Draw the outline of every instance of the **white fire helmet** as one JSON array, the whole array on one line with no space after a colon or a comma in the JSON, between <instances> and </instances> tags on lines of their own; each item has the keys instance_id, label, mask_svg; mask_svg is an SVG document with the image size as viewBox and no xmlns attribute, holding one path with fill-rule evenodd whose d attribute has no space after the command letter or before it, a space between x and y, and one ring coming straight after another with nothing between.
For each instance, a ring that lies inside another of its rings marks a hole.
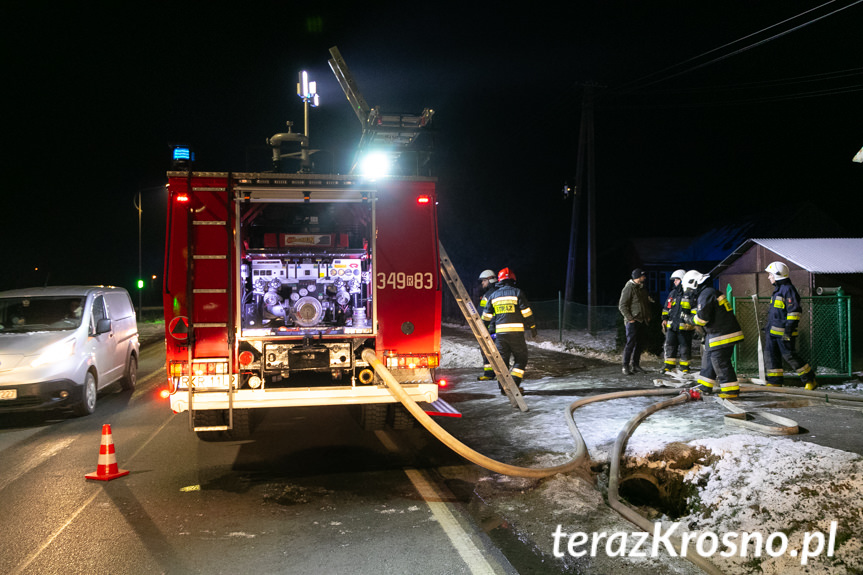
<instances>
[{"instance_id":1,"label":"white fire helmet","mask_svg":"<svg viewBox=\"0 0 863 575\"><path fill-rule=\"evenodd\" d=\"M686 270L682 269L678 269L671 274L671 279L680 279L682 283L684 277L686 273Z\"/></svg>"},{"instance_id":2,"label":"white fire helmet","mask_svg":"<svg viewBox=\"0 0 863 575\"><path fill-rule=\"evenodd\" d=\"M709 278L709 274L702 274L696 270L690 270L683 276L682 284L685 290L693 290Z\"/></svg>"},{"instance_id":3,"label":"white fire helmet","mask_svg":"<svg viewBox=\"0 0 863 575\"><path fill-rule=\"evenodd\" d=\"M789 270L786 264L777 261L769 264L765 270L767 273L772 274L776 280L787 279L789 276Z\"/></svg>"},{"instance_id":4,"label":"white fire helmet","mask_svg":"<svg viewBox=\"0 0 863 575\"><path fill-rule=\"evenodd\" d=\"M482 272L479 276L479 280L487 280L491 283L497 282L497 275L493 270L487 269Z\"/></svg>"}]
</instances>

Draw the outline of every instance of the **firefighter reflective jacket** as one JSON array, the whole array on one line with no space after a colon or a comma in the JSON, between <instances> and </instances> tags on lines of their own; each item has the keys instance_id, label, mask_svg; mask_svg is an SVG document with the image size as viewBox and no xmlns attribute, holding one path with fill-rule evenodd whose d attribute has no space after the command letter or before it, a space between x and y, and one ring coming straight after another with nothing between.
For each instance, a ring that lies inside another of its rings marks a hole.
<instances>
[{"instance_id":1,"label":"firefighter reflective jacket","mask_svg":"<svg viewBox=\"0 0 863 575\"><path fill-rule=\"evenodd\" d=\"M694 330L694 325L685 322L684 318L691 315L692 309L689 294L685 293L681 284L672 288L669 294L662 311L662 320L667 322L667 328L676 331L687 331Z\"/></svg>"},{"instance_id":2,"label":"firefighter reflective jacket","mask_svg":"<svg viewBox=\"0 0 863 575\"><path fill-rule=\"evenodd\" d=\"M496 291L498 287L496 283L490 283L488 289L484 293L479 301L479 305L477 309L477 313L481 315L483 314L492 294ZM489 333L495 333L493 326L487 325Z\"/></svg>"},{"instance_id":3,"label":"firefighter reflective jacket","mask_svg":"<svg viewBox=\"0 0 863 575\"><path fill-rule=\"evenodd\" d=\"M767 332L772 336L783 337L786 333L790 336L798 336L798 326L802 309L799 294L789 279L779 279L774 284L774 291L771 298L768 315Z\"/></svg>"},{"instance_id":4,"label":"firefighter reflective jacket","mask_svg":"<svg viewBox=\"0 0 863 575\"><path fill-rule=\"evenodd\" d=\"M482 314L482 320L487 324L489 331L495 333L524 332L525 326L531 329L535 328L535 322L532 311L524 294L520 289L511 284L509 280L505 280L493 293Z\"/></svg>"},{"instance_id":5,"label":"firefighter reflective jacket","mask_svg":"<svg viewBox=\"0 0 863 575\"><path fill-rule=\"evenodd\" d=\"M692 321L695 325L703 327L706 333L705 344L711 349L716 349L731 346L744 339L743 333L730 304L725 295L714 288L706 285L700 291L696 291L697 303L697 309L693 311Z\"/></svg>"}]
</instances>

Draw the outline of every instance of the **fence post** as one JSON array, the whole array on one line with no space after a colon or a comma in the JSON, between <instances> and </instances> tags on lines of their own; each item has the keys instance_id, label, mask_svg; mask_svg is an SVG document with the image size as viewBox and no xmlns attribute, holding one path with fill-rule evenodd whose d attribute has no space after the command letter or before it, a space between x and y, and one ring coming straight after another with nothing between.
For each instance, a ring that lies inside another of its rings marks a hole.
<instances>
[{"instance_id":1,"label":"fence post","mask_svg":"<svg viewBox=\"0 0 863 575\"><path fill-rule=\"evenodd\" d=\"M558 303L560 304L558 306L559 342L562 342L563 323L564 313L564 303L562 297L562 293L559 289Z\"/></svg>"}]
</instances>

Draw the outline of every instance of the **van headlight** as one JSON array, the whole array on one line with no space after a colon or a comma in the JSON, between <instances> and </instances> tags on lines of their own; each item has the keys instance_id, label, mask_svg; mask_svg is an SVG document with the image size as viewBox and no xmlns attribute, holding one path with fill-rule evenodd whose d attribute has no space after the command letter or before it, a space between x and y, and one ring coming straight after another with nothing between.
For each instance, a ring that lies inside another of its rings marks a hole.
<instances>
[{"instance_id":1,"label":"van headlight","mask_svg":"<svg viewBox=\"0 0 863 575\"><path fill-rule=\"evenodd\" d=\"M60 361L72 356L74 352L75 344L75 340L66 340L51 345L45 348L33 361L30 366L36 367Z\"/></svg>"}]
</instances>

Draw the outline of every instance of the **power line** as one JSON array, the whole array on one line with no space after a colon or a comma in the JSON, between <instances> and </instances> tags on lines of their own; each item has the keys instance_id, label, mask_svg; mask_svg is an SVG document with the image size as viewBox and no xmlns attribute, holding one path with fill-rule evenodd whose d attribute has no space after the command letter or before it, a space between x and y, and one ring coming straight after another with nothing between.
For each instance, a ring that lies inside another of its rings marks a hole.
<instances>
[{"instance_id":1,"label":"power line","mask_svg":"<svg viewBox=\"0 0 863 575\"><path fill-rule=\"evenodd\" d=\"M748 35L684 61L630 82L607 93L619 95L650 86L713 64L754 48L798 30L863 2L863 0L855 0L849 4L769 37L699 64L646 83L642 81L686 64L755 36L829 5L837 0L830 1Z\"/></svg>"},{"instance_id":2,"label":"power line","mask_svg":"<svg viewBox=\"0 0 863 575\"><path fill-rule=\"evenodd\" d=\"M830 72L826 72L801 76L797 76L733 84L684 88L674 88L654 90L639 93L646 95L662 95L707 92L741 90L751 88L757 89L827 81L854 76L863 75L863 67L859 68L852 68Z\"/></svg>"},{"instance_id":3,"label":"power line","mask_svg":"<svg viewBox=\"0 0 863 575\"><path fill-rule=\"evenodd\" d=\"M848 86L804 92L747 98L730 99L708 102L676 103L664 102L651 104L633 105L625 105L606 107L610 109L627 109L694 108L729 106L747 104L767 103L772 102L838 95L855 92L863 91L863 84L856 84Z\"/></svg>"}]
</instances>

